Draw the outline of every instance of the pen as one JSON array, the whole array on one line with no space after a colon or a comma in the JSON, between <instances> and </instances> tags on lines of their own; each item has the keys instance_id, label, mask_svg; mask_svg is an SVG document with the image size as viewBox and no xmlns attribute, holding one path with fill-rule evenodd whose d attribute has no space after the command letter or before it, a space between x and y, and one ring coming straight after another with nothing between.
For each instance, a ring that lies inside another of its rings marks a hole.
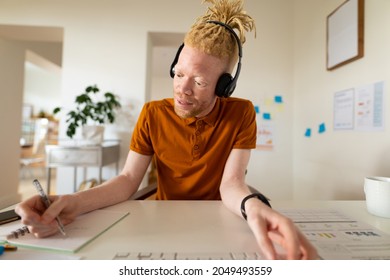
<instances>
[{"instance_id":1,"label":"pen","mask_svg":"<svg viewBox=\"0 0 390 280\"><path fill-rule=\"evenodd\" d=\"M34 178L33 183L39 194L46 208L50 208L49 207L51 203L48 197L44 191L41 185L37 179L35 179ZM63 224L62 223L59 217L58 216L55 218L56 220L60 231L65 237L66 235Z\"/></svg>"}]
</instances>

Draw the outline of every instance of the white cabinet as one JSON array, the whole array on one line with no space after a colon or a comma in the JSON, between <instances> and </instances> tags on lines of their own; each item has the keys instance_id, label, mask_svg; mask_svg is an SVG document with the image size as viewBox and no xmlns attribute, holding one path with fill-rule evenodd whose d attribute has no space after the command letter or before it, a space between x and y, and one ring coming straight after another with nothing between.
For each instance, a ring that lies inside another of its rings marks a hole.
<instances>
[{"instance_id":1,"label":"white cabinet","mask_svg":"<svg viewBox=\"0 0 390 280\"><path fill-rule=\"evenodd\" d=\"M74 191L77 192L77 168L80 167L99 167L99 183L102 183L102 167L112 164L115 164L116 168L116 173L118 173L118 167L120 147L119 143L105 143L101 145L91 146L72 146L50 145L46 145L46 160L48 193L50 193L51 169L58 167L74 167Z\"/></svg>"}]
</instances>

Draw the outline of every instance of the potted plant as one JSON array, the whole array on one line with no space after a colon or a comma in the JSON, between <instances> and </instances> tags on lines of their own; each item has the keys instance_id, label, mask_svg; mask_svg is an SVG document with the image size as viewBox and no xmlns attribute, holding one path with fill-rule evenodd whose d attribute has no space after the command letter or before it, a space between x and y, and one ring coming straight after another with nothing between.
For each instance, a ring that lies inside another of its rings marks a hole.
<instances>
[{"instance_id":1,"label":"potted plant","mask_svg":"<svg viewBox=\"0 0 390 280\"><path fill-rule=\"evenodd\" d=\"M82 93L75 98L75 102L76 108L68 112L66 122L68 125L66 132L67 136L71 138L74 136L78 127L82 127L83 131L82 132L83 138L93 142L100 142L103 140L104 128L101 124L108 123L114 123L116 116L116 110L121 107L118 97L110 92L103 93L103 98L93 95L97 95L101 92L97 86L94 85L86 87L85 92ZM64 108L60 107L56 107L53 111L54 115L59 113ZM93 123L98 132L94 131L91 132L91 123Z\"/></svg>"}]
</instances>

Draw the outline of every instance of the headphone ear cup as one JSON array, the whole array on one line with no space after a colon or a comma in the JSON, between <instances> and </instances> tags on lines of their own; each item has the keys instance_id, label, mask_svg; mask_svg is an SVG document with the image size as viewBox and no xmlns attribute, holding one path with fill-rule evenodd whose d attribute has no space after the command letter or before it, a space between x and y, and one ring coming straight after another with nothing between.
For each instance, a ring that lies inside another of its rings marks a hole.
<instances>
[{"instance_id":1,"label":"headphone ear cup","mask_svg":"<svg viewBox=\"0 0 390 280\"><path fill-rule=\"evenodd\" d=\"M174 78L175 74L175 67L177 63L181 52L184 46L184 43L182 43L178 49L174 59L171 65L170 70L170 77L173 78Z\"/></svg>"},{"instance_id":2,"label":"headphone ear cup","mask_svg":"<svg viewBox=\"0 0 390 280\"><path fill-rule=\"evenodd\" d=\"M231 90L232 88L232 84L233 78L229 73L225 73L221 75L216 85L216 87L215 92L217 96L222 97L229 97L233 91ZM234 87L233 85L233 89L234 91Z\"/></svg>"},{"instance_id":3,"label":"headphone ear cup","mask_svg":"<svg viewBox=\"0 0 390 280\"><path fill-rule=\"evenodd\" d=\"M175 74L175 72L174 65L170 70L170 77L173 78L174 78Z\"/></svg>"}]
</instances>

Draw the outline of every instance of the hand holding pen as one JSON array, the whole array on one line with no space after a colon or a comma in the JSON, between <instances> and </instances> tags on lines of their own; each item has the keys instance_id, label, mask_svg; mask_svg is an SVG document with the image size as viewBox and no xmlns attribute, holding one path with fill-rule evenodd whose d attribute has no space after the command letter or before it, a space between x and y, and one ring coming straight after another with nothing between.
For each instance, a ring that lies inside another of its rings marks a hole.
<instances>
[{"instance_id":1,"label":"hand holding pen","mask_svg":"<svg viewBox=\"0 0 390 280\"><path fill-rule=\"evenodd\" d=\"M44 191L41 185L37 179L33 180L33 184L37 190L39 194L40 199L43 204L45 209L49 208L51 204L51 202L49 198ZM30 233L30 232L27 226L23 226L7 235L7 239L11 239L18 238L26 234ZM63 224L58 216L55 219L59 230L62 234L62 235L66 236L66 235ZM27 208L30 208L31 210L31 206Z\"/></svg>"},{"instance_id":2,"label":"hand holding pen","mask_svg":"<svg viewBox=\"0 0 390 280\"><path fill-rule=\"evenodd\" d=\"M49 208L51 204L51 202L49 198L44 191L41 185L37 179L33 180L33 184L38 192L39 194L40 200L41 200L43 204L45 209ZM30 233L30 232L27 226L23 226L7 235L7 239L11 239L18 238L26 234ZM55 219L59 230L62 234L62 235L66 236L66 235L63 224L58 216Z\"/></svg>"},{"instance_id":3,"label":"hand holding pen","mask_svg":"<svg viewBox=\"0 0 390 280\"><path fill-rule=\"evenodd\" d=\"M34 179L33 183L39 194L44 205L45 205L46 209L50 207L51 203L48 196L47 196L38 180L36 179ZM56 219L60 232L65 236L66 236L66 231L65 233L64 227L59 217L58 216L54 219Z\"/></svg>"},{"instance_id":4,"label":"hand holding pen","mask_svg":"<svg viewBox=\"0 0 390 280\"><path fill-rule=\"evenodd\" d=\"M55 195L48 197L43 190L39 181L34 180L33 184L36 188L39 194L31 197L17 204L14 210L20 217L23 224L27 226L31 234L38 238L43 238L51 236L59 232L59 230L65 232L62 225L72 223L80 213L77 204L78 204L77 195L70 194L68 195ZM57 217L61 215L61 220Z\"/></svg>"}]
</instances>

